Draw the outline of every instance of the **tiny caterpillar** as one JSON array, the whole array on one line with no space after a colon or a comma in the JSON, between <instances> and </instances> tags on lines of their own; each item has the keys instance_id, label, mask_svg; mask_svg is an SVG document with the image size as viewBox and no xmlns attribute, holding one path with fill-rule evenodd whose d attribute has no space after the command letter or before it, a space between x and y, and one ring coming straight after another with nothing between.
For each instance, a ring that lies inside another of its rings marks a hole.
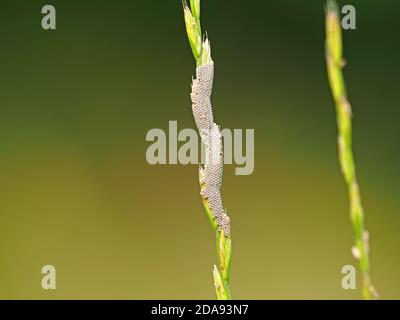
<instances>
[{"instance_id":1,"label":"tiny caterpillar","mask_svg":"<svg viewBox=\"0 0 400 320\"><path fill-rule=\"evenodd\" d=\"M201 169L202 185L201 195L207 202L211 212L217 223L219 229L223 231L225 235L230 236L230 220L223 206L220 188L221 190L223 171L223 150L221 133L218 125L214 123L211 100L214 72L214 62L196 68L196 78L193 79L191 96L192 104L192 109L196 125L200 133L201 138L206 148L206 160L204 165Z\"/></svg>"}]
</instances>

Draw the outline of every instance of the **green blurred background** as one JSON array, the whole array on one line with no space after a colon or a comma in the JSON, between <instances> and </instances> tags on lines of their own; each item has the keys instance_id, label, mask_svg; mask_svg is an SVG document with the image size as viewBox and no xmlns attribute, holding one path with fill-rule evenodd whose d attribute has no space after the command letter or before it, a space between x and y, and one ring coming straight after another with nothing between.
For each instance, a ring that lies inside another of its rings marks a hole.
<instances>
[{"instance_id":1,"label":"green blurred background","mask_svg":"<svg viewBox=\"0 0 400 320\"><path fill-rule=\"evenodd\" d=\"M180 0L148 1L50 1L57 8L57 31L41 30L41 7L49 2L10 0L0 4L0 299L116 298L129 299L214 299L211 269L215 261L214 235L201 206L196 165L149 166L146 161L146 132L152 128L167 129L169 120L177 120L179 128L194 128L190 107L190 83L195 65L186 37ZM255 128L255 170L252 176L234 176L234 165L226 166L223 190L224 200L233 223L232 293L236 299L360 299L359 291L346 291L341 288L341 266L356 263L349 252L353 242L346 190L337 161L335 112L327 83L324 59L324 1L220 1L202 0L202 24L210 36L216 68L214 103L216 121L226 128ZM355 4L357 12L357 31L345 31L346 78L355 115L354 129L356 158L366 213L366 223L371 235L371 263L373 280L382 298L400 298L400 266L399 129L399 1L343 1L342 4ZM57 268L57 290L47 292L41 288L41 267L48 263Z\"/></svg>"}]
</instances>

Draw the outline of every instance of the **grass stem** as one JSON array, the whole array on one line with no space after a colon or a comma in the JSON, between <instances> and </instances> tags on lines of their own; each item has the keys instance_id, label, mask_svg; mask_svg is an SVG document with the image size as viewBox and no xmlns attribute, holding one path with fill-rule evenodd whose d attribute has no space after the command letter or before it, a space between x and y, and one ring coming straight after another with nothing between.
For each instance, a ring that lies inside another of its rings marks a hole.
<instances>
[{"instance_id":1,"label":"grass stem","mask_svg":"<svg viewBox=\"0 0 400 320\"><path fill-rule=\"evenodd\" d=\"M218 262L213 269L214 284L218 300L228 300L232 299L230 289L231 241L230 234L230 220L223 207L220 190L222 182L223 161L222 150L222 139L219 127L213 121L212 108L210 99L212 90L213 78L214 64L211 57L211 50L210 43L207 37L203 37L200 22L200 0L190 0L190 7L185 0L183 0L183 7L186 29L192 52L196 62L196 79L193 80L192 93L192 107L194 116L199 132L206 147L206 162L204 166L200 166L199 173L199 177L201 194L204 207L212 226L216 233L216 247ZM213 158L216 154L218 159Z\"/></svg>"},{"instance_id":2,"label":"grass stem","mask_svg":"<svg viewBox=\"0 0 400 320\"><path fill-rule=\"evenodd\" d=\"M339 135L338 140L338 146L340 165L348 190L348 194L350 202L350 215L355 237L355 245L352 249L353 256L359 261L359 267L362 273L363 281L362 292L364 299L370 300L378 296L371 282L370 274L368 233L365 229L364 224L364 211L362 205L359 185L357 180L355 163L352 146L352 109L348 100L343 73L343 68L345 64L343 57L342 33L340 17L337 5L334 0L328 0L326 11L326 59L329 82L334 102L336 107L337 119L337 123Z\"/></svg>"}]
</instances>

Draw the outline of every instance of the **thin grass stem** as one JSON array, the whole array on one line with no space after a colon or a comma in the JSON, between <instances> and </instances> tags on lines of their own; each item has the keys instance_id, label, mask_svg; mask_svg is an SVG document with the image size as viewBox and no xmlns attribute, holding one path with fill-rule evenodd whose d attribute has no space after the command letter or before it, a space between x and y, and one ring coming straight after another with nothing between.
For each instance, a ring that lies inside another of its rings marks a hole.
<instances>
[{"instance_id":1,"label":"thin grass stem","mask_svg":"<svg viewBox=\"0 0 400 320\"><path fill-rule=\"evenodd\" d=\"M223 159L222 152L222 139L219 127L213 121L211 102L210 98L212 89L214 65L211 55L211 49L209 39L205 36L203 37L200 21L200 0L190 0L190 8L186 0L182 0L186 29L190 46L196 62L196 79L193 80L192 93L191 97L193 103L192 107L195 120L197 126L203 142L206 147L206 164L199 167L199 175L200 187L203 205L209 219L212 227L216 234L216 241L217 263L213 269L214 284L217 297L220 300L228 300L232 299L230 289L231 245L230 228L230 220L222 206L222 202L220 190L222 182ZM218 161L214 163L215 159L211 159L216 153L218 156Z\"/></svg>"},{"instance_id":2,"label":"thin grass stem","mask_svg":"<svg viewBox=\"0 0 400 320\"><path fill-rule=\"evenodd\" d=\"M326 59L329 82L334 102L336 107L338 134L338 147L340 166L346 182L350 204L350 215L355 237L355 245L352 249L353 256L358 260L363 279L362 294L365 299L369 300L377 297L377 294L372 284L370 274L368 233L365 229L364 224L364 212L361 200L360 190L356 174L356 169L352 145L352 109L348 99L345 84L343 73L343 68L345 64L343 57L342 30L339 13L336 1L332 0L328 0L326 11Z\"/></svg>"}]
</instances>

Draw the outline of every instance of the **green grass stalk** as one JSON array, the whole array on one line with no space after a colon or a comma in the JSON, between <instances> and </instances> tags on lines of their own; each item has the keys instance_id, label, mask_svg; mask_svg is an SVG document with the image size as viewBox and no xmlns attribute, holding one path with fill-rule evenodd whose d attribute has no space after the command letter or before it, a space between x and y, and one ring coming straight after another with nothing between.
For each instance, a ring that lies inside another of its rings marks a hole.
<instances>
[{"instance_id":1,"label":"green grass stalk","mask_svg":"<svg viewBox=\"0 0 400 320\"><path fill-rule=\"evenodd\" d=\"M348 190L348 194L350 202L350 215L355 237L355 245L352 249L353 256L359 261L359 267L362 273L362 282L363 280L362 293L364 299L372 299L378 296L372 284L370 274L368 233L365 229L364 224L364 211L362 205L359 185L357 181L356 170L352 146L352 109L348 99L342 70L345 64L343 57L342 32L340 18L336 2L333 0L328 0L326 11L326 56L328 76L332 94L336 108L338 132L338 145L339 157L341 168Z\"/></svg>"},{"instance_id":2,"label":"green grass stalk","mask_svg":"<svg viewBox=\"0 0 400 320\"><path fill-rule=\"evenodd\" d=\"M203 204L212 227L216 234L217 265L214 265L213 271L214 283L216 293L218 300L228 300L232 299L230 289L230 276L231 254L231 237L219 224L216 218L217 214L212 209L207 197L202 196ZM200 0L190 0L190 8L186 0L182 0L183 6L186 29L190 46L195 59L197 68L213 63L211 56L211 50L210 43L207 37L203 37L200 21ZM199 176L201 195L206 190L208 181L204 175L206 170L200 166ZM225 216L227 228L230 230L229 223L229 218Z\"/></svg>"}]
</instances>

